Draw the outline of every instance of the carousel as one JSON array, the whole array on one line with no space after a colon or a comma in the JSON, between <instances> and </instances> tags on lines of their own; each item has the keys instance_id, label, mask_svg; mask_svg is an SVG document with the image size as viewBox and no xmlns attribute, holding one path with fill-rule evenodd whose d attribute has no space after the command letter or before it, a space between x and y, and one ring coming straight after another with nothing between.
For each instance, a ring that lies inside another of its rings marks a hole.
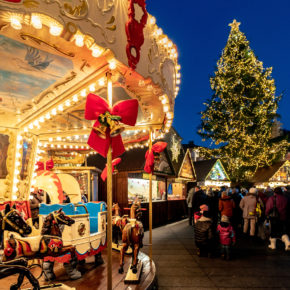
<instances>
[{"instance_id":1,"label":"carousel","mask_svg":"<svg viewBox=\"0 0 290 290\"><path fill-rule=\"evenodd\" d=\"M152 257L152 173L154 166L154 155L166 147L166 142L157 142L170 130L174 115L174 103L179 90L180 78L177 48L156 24L156 19L147 12L145 0L111 0L107 1L93 0L0 0L0 182L1 261L0 266L0 276L6 288L19 289L23 281L27 288L40 289L40 287L59 289L83 289L84 285L93 289L114 289L125 284L140 283L137 287L148 288L154 282L155 266ZM143 228L139 219L141 210L138 200L133 204L128 217L121 217L124 221L120 227L122 234L121 254L112 252L112 227L116 218L112 213L112 172L116 163L122 162L122 153L136 147L149 148L144 158L149 178L149 256L139 251L142 246ZM86 158L92 154L99 154L105 158L107 163L102 174L95 167L87 167ZM98 200L96 184L99 177L106 179L107 195L105 202ZM32 265L40 265L44 274L39 280ZM131 245L133 258L124 257L124 252ZM32 206L37 194L43 195L37 207ZM88 267L85 261L94 257L94 267ZM128 237L129 233L137 237L132 243ZM60 272L65 278L60 280ZM34 215L36 207L38 215Z\"/></svg>"}]
</instances>

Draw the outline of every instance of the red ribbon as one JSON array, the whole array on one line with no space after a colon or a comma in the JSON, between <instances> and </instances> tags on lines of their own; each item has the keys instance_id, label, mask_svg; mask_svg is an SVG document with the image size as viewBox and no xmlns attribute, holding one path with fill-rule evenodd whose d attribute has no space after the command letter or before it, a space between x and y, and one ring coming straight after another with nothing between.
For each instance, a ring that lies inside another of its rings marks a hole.
<instances>
[{"instance_id":1,"label":"red ribbon","mask_svg":"<svg viewBox=\"0 0 290 290\"><path fill-rule=\"evenodd\" d=\"M112 172L114 172L115 166L121 162L121 158L117 158L113 160L112 163ZM105 181L107 177L107 163L106 166L102 172L101 177L103 181Z\"/></svg>"},{"instance_id":2,"label":"red ribbon","mask_svg":"<svg viewBox=\"0 0 290 290\"><path fill-rule=\"evenodd\" d=\"M52 159L49 160L45 162L46 163L38 161L36 164L38 167L36 171L45 170L52 170L54 166L54 163Z\"/></svg>"},{"instance_id":3,"label":"red ribbon","mask_svg":"<svg viewBox=\"0 0 290 290\"><path fill-rule=\"evenodd\" d=\"M138 101L134 99L117 102L111 109L107 102L102 98L98 96L90 93L87 97L85 112L85 119L90 120L97 120L92 127L99 127L100 123L98 119L99 116L108 112L112 115L121 117L120 122L132 126L134 126L136 122L138 113ZM109 128L107 128L106 133L106 138L102 139L94 130L92 130L87 143L89 146L95 150L104 157L106 158L109 146L111 143L112 149L112 158L115 158L121 155L125 150L122 139L120 134L114 138L110 136Z\"/></svg>"},{"instance_id":4,"label":"red ribbon","mask_svg":"<svg viewBox=\"0 0 290 290\"><path fill-rule=\"evenodd\" d=\"M154 152L157 153L161 153L166 148L167 144L166 142L156 142L152 147L150 151L148 149L145 155L145 159L146 159L144 170L148 173L152 173L154 169Z\"/></svg>"}]
</instances>

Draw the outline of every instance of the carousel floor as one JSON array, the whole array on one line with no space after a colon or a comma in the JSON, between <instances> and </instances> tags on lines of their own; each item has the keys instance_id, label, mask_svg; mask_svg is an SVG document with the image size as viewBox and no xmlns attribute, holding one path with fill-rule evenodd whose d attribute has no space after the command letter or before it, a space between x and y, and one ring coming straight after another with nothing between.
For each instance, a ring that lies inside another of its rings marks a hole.
<instances>
[{"instance_id":1,"label":"carousel floor","mask_svg":"<svg viewBox=\"0 0 290 290\"><path fill-rule=\"evenodd\" d=\"M93 262L93 258L87 258L86 263L78 268L82 273L82 278L74 281L70 280L66 274L62 264L56 264L54 269L57 279L55 283L59 282L71 287L75 287L76 290L99 289L107 289L107 285L106 250L103 250L102 255L105 263L97 267L94 266ZM112 257L112 281L113 289L119 290L124 289L150 289L153 284L155 279L156 271L154 262L150 263L149 257L145 254L141 252L139 254L139 258L143 264L142 272L139 284L125 284L124 281L131 259L130 255L125 257L124 274L118 274L119 262L119 253L113 250ZM18 276L14 275L0 280L0 289L10 289L10 285L16 282ZM30 283L25 279L21 288L22 289L26 289L31 287ZM32 271L36 278L40 274L40 270L34 268ZM42 276L39 280L41 286L47 284Z\"/></svg>"}]
</instances>

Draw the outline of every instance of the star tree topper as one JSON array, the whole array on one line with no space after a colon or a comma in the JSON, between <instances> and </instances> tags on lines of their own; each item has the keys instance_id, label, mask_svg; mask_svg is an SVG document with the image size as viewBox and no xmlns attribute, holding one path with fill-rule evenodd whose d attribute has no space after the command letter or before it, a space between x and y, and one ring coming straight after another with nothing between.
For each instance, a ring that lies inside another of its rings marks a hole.
<instances>
[{"instance_id":1,"label":"star tree topper","mask_svg":"<svg viewBox=\"0 0 290 290\"><path fill-rule=\"evenodd\" d=\"M229 25L232 29L233 30L238 30L241 23L236 21L236 19L234 19L232 23L229 24Z\"/></svg>"}]
</instances>

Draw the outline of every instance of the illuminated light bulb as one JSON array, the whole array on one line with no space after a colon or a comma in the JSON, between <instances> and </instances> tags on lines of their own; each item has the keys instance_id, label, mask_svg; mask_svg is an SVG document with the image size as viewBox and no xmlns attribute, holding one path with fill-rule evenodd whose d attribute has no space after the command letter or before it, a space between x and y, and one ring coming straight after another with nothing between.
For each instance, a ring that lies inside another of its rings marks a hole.
<instances>
[{"instance_id":1,"label":"illuminated light bulb","mask_svg":"<svg viewBox=\"0 0 290 290\"><path fill-rule=\"evenodd\" d=\"M42 23L40 17L36 15L32 15L31 18L31 23L33 27L37 29L41 29L42 27Z\"/></svg>"},{"instance_id":2,"label":"illuminated light bulb","mask_svg":"<svg viewBox=\"0 0 290 290\"><path fill-rule=\"evenodd\" d=\"M43 116L39 118L39 122L43 123L45 121Z\"/></svg>"},{"instance_id":3,"label":"illuminated light bulb","mask_svg":"<svg viewBox=\"0 0 290 290\"><path fill-rule=\"evenodd\" d=\"M17 16L11 16L10 21L10 23L11 27L17 30L20 30L22 27L21 21L21 17Z\"/></svg>"},{"instance_id":4,"label":"illuminated light bulb","mask_svg":"<svg viewBox=\"0 0 290 290\"><path fill-rule=\"evenodd\" d=\"M168 46L170 49L173 45L172 41L169 41Z\"/></svg>"},{"instance_id":5,"label":"illuminated light bulb","mask_svg":"<svg viewBox=\"0 0 290 290\"><path fill-rule=\"evenodd\" d=\"M89 86L89 90L92 92L96 91L95 90L95 85L93 84Z\"/></svg>"},{"instance_id":6,"label":"illuminated light bulb","mask_svg":"<svg viewBox=\"0 0 290 290\"><path fill-rule=\"evenodd\" d=\"M59 135L56 139L57 141L61 141L62 140L60 136Z\"/></svg>"},{"instance_id":7,"label":"illuminated light bulb","mask_svg":"<svg viewBox=\"0 0 290 290\"><path fill-rule=\"evenodd\" d=\"M18 190L18 189L15 185L13 188L14 193L15 192L19 191ZM17 200L17 196L16 195L12 195L12 200Z\"/></svg>"},{"instance_id":8,"label":"illuminated light bulb","mask_svg":"<svg viewBox=\"0 0 290 290\"><path fill-rule=\"evenodd\" d=\"M78 149L80 147L76 145L75 148Z\"/></svg>"},{"instance_id":9,"label":"illuminated light bulb","mask_svg":"<svg viewBox=\"0 0 290 290\"><path fill-rule=\"evenodd\" d=\"M19 180L16 176L14 179L14 183L16 184L19 183Z\"/></svg>"},{"instance_id":10,"label":"illuminated light bulb","mask_svg":"<svg viewBox=\"0 0 290 290\"><path fill-rule=\"evenodd\" d=\"M146 129L143 129L143 133L146 133Z\"/></svg>"},{"instance_id":11,"label":"illuminated light bulb","mask_svg":"<svg viewBox=\"0 0 290 290\"><path fill-rule=\"evenodd\" d=\"M49 113L48 112L45 116L46 119L50 119L51 117Z\"/></svg>"},{"instance_id":12,"label":"illuminated light bulb","mask_svg":"<svg viewBox=\"0 0 290 290\"><path fill-rule=\"evenodd\" d=\"M73 147L74 146L70 145L70 148L73 149Z\"/></svg>"},{"instance_id":13,"label":"illuminated light bulb","mask_svg":"<svg viewBox=\"0 0 290 290\"><path fill-rule=\"evenodd\" d=\"M61 148L61 144L60 146L58 143L57 148Z\"/></svg>"},{"instance_id":14,"label":"illuminated light bulb","mask_svg":"<svg viewBox=\"0 0 290 290\"><path fill-rule=\"evenodd\" d=\"M176 84L180 84L181 80L180 82L180 79L177 79L176 82Z\"/></svg>"},{"instance_id":15,"label":"illuminated light bulb","mask_svg":"<svg viewBox=\"0 0 290 290\"><path fill-rule=\"evenodd\" d=\"M17 168L15 171L15 175L18 175L20 172Z\"/></svg>"},{"instance_id":16,"label":"illuminated light bulb","mask_svg":"<svg viewBox=\"0 0 290 290\"><path fill-rule=\"evenodd\" d=\"M17 141L20 141L24 138L20 135L17 136Z\"/></svg>"},{"instance_id":17,"label":"illuminated light bulb","mask_svg":"<svg viewBox=\"0 0 290 290\"><path fill-rule=\"evenodd\" d=\"M70 105L70 101L68 99L65 103L65 104L68 108Z\"/></svg>"},{"instance_id":18,"label":"illuminated light bulb","mask_svg":"<svg viewBox=\"0 0 290 290\"><path fill-rule=\"evenodd\" d=\"M151 17L150 18L150 24L153 25L156 23L156 20L154 16L153 16Z\"/></svg>"},{"instance_id":19,"label":"illuminated light bulb","mask_svg":"<svg viewBox=\"0 0 290 290\"><path fill-rule=\"evenodd\" d=\"M21 144L17 144L17 149L21 149L22 148Z\"/></svg>"},{"instance_id":20,"label":"illuminated light bulb","mask_svg":"<svg viewBox=\"0 0 290 290\"><path fill-rule=\"evenodd\" d=\"M166 127L170 127L169 128L171 127L171 123L166 123Z\"/></svg>"},{"instance_id":21,"label":"illuminated light bulb","mask_svg":"<svg viewBox=\"0 0 290 290\"><path fill-rule=\"evenodd\" d=\"M109 68L112 70L116 69L116 61L115 60L111 60L110 62L109 60Z\"/></svg>"},{"instance_id":22,"label":"illuminated light bulb","mask_svg":"<svg viewBox=\"0 0 290 290\"><path fill-rule=\"evenodd\" d=\"M176 53L176 49L174 48L172 48L171 51L172 54Z\"/></svg>"},{"instance_id":23,"label":"illuminated light bulb","mask_svg":"<svg viewBox=\"0 0 290 290\"><path fill-rule=\"evenodd\" d=\"M39 124L38 120L36 120L32 123L36 126L39 126Z\"/></svg>"},{"instance_id":24,"label":"illuminated light bulb","mask_svg":"<svg viewBox=\"0 0 290 290\"><path fill-rule=\"evenodd\" d=\"M24 129L24 132L28 132L28 128L26 126Z\"/></svg>"},{"instance_id":25,"label":"illuminated light bulb","mask_svg":"<svg viewBox=\"0 0 290 290\"><path fill-rule=\"evenodd\" d=\"M180 70L181 66L180 68L180 65L177 65L176 68L176 70Z\"/></svg>"},{"instance_id":26,"label":"illuminated light bulb","mask_svg":"<svg viewBox=\"0 0 290 290\"><path fill-rule=\"evenodd\" d=\"M163 32L161 28L157 29L156 33L157 35L158 36L162 35Z\"/></svg>"},{"instance_id":27,"label":"illuminated light bulb","mask_svg":"<svg viewBox=\"0 0 290 290\"><path fill-rule=\"evenodd\" d=\"M169 131L169 129L166 129L165 132L168 133Z\"/></svg>"},{"instance_id":28,"label":"illuminated light bulb","mask_svg":"<svg viewBox=\"0 0 290 290\"><path fill-rule=\"evenodd\" d=\"M179 74L178 72L176 75L177 78L180 78L181 76L180 72Z\"/></svg>"},{"instance_id":29,"label":"illuminated light bulb","mask_svg":"<svg viewBox=\"0 0 290 290\"><path fill-rule=\"evenodd\" d=\"M62 146L65 148L67 148L67 145Z\"/></svg>"},{"instance_id":30,"label":"illuminated light bulb","mask_svg":"<svg viewBox=\"0 0 290 290\"><path fill-rule=\"evenodd\" d=\"M104 86L105 84L105 82L103 78L101 78L98 82L99 86Z\"/></svg>"},{"instance_id":31,"label":"illuminated light bulb","mask_svg":"<svg viewBox=\"0 0 290 290\"><path fill-rule=\"evenodd\" d=\"M173 119L173 113L171 112L167 112L166 115L167 119Z\"/></svg>"},{"instance_id":32,"label":"illuminated light bulb","mask_svg":"<svg viewBox=\"0 0 290 290\"><path fill-rule=\"evenodd\" d=\"M56 115L57 114L57 110L54 108L51 112L52 115Z\"/></svg>"},{"instance_id":33,"label":"illuminated light bulb","mask_svg":"<svg viewBox=\"0 0 290 290\"><path fill-rule=\"evenodd\" d=\"M180 88L177 86L176 86L175 90L178 92Z\"/></svg>"},{"instance_id":34,"label":"illuminated light bulb","mask_svg":"<svg viewBox=\"0 0 290 290\"><path fill-rule=\"evenodd\" d=\"M81 149L84 149L84 146L81 146Z\"/></svg>"},{"instance_id":35,"label":"illuminated light bulb","mask_svg":"<svg viewBox=\"0 0 290 290\"><path fill-rule=\"evenodd\" d=\"M79 139L79 135L76 135L74 136L77 141Z\"/></svg>"},{"instance_id":36,"label":"illuminated light bulb","mask_svg":"<svg viewBox=\"0 0 290 290\"><path fill-rule=\"evenodd\" d=\"M103 51L100 49L96 47L95 47L93 48L92 49L92 56L95 57L99 57L102 53Z\"/></svg>"},{"instance_id":37,"label":"illuminated light bulb","mask_svg":"<svg viewBox=\"0 0 290 290\"><path fill-rule=\"evenodd\" d=\"M33 129L33 124L31 124L33 123L29 124L29 127L28 125L29 129Z\"/></svg>"},{"instance_id":38,"label":"illuminated light bulb","mask_svg":"<svg viewBox=\"0 0 290 290\"><path fill-rule=\"evenodd\" d=\"M52 142L53 140L53 138L51 136L49 139L49 142Z\"/></svg>"},{"instance_id":39,"label":"illuminated light bulb","mask_svg":"<svg viewBox=\"0 0 290 290\"><path fill-rule=\"evenodd\" d=\"M169 110L169 106L164 106L163 109L164 112L168 112Z\"/></svg>"},{"instance_id":40,"label":"illuminated light bulb","mask_svg":"<svg viewBox=\"0 0 290 290\"><path fill-rule=\"evenodd\" d=\"M18 151L16 154L16 158L19 158L17 159L21 158L21 155Z\"/></svg>"},{"instance_id":41,"label":"illuminated light bulb","mask_svg":"<svg viewBox=\"0 0 290 290\"><path fill-rule=\"evenodd\" d=\"M20 161L16 161L15 166L18 167L21 165Z\"/></svg>"},{"instance_id":42,"label":"illuminated light bulb","mask_svg":"<svg viewBox=\"0 0 290 290\"><path fill-rule=\"evenodd\" d=\"M167 102L166 98L164 98L161 102L162 104L166 104Z\"/></svg>"},{"instance_id":43,"label":"illuminated light bulb","mask_svg":"<svg viewBox=\"0 0 290 290\"><path fill-rule=\"evenodd\" d=\"M85 133L84 138L88 138L88 134L87 136Z\"/></svg>"},{"instance_id":44,"label":"illuminated light bulb","mask_svg":"<svg viewBox=\"0 0 290 290\"><path fill-rule=\"evenodd\" d=\"M54 36L58 36L60 35L62 31L62 27L59 27L61 26L55 24L51 24L50 27L50 31L49 29L50 34Z\"/></svg>"},{"instance_id":45,"label":"illuminated light bulb","mask_svg":"<svg viewBox=\"0 0 290 290\"><path fill-rule=\"evenodd\" d=\"M49 146L52 148L54 148L54 145L52 144Z\"/></svg>"},{"instance_id":46,"label":"illuminated light bulb","mask_svg":"<svg viewBox=\"0 0 290 290\"><path fill-rule=\"evenodd\" d=\"M78 101L78 96L76 95L73 96L73 101L76 102Z\"/></svg>"},{"instance_id":47,"label":"illuminated light bulb","mask_svg":"<svg viewBox=\"0 0 290 290\"><path fill-rule=\"evenodd\" d=\"M58 108L59 111L63 111L64 109L62 105L59 105Z\"/></svg>"},{"instance_id":48,"label":"illuminated light bulb","mask_svg":"<svg viewBox=\"0 0 290 290\"><path fill-rule=\"evenodd\" d=\"M86 97L86 90L84 90L86 89L82 90L80 94L82 97Z\"/></svg>"},{"instance_id":49,"label":"illuminated light bulb","mask_svg":"<svg viewBox=\"0 0 290 290\"><path fill-rule=\"evenodd\" d=\"M75 43L78 47L82 47L84 44L84 37L81 35L75 35Z\"/></svg>"},{"instance_id":50,"label":"illuminated light bulb","mask_svg":"<svg viewBox=\"0 0 290 290\"><path fill-rule=\"evenodd\" d=\"M165 36L162 40L162 41L165 45L168 41L168 38L166 37Z\"/></svg>"},{"instance_id":51,"label":"illuminated light bulb","mask_svg":"<svg viewBox=\"0 0 290 290\"><path fill-rule=\"evenodd\" d=\"M45 143L43 147L46 148L47 148L47 144Z\"/></svg>"}]
</instances>

